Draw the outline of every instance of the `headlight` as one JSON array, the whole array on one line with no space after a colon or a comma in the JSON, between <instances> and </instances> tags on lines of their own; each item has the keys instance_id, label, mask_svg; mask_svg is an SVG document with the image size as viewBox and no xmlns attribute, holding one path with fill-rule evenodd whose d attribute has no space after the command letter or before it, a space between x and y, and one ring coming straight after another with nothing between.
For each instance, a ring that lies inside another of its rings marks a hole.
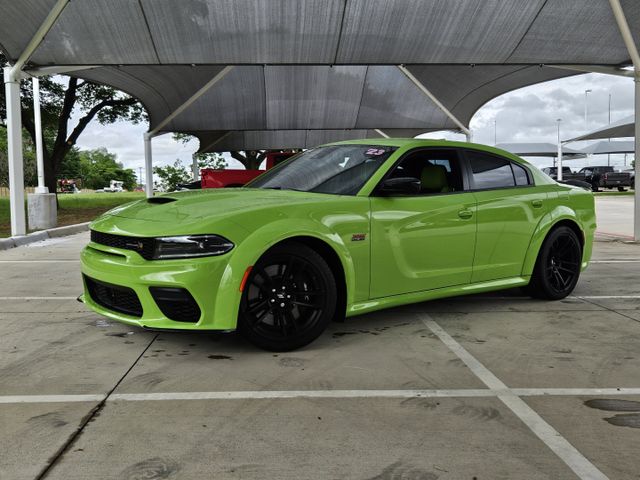
<instances>
[{"instance_id":1,"label":"headlight","mask_svg":"<svg viewBox=\"0 0 640 480\"><path fill-rule=\"evenodd\" d=\"M234 245L232 242L218 235L194 235L190 236L183 236L161 237L156 238L154 242L155 246L153 258L158 260L210 256L221 255L233 249Z\"/></svg>"}]
</instances>

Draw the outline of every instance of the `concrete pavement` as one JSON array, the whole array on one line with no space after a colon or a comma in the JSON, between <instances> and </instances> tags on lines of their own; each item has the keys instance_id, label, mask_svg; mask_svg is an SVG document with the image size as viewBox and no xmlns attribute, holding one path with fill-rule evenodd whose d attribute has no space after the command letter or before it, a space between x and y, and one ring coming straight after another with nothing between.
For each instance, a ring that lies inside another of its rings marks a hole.
<instances>
[{"instance_id":1,"label":"concrete pavement","mask_svg":"<svg viewBox=\"0 0 640 480\"><path fill-rule=\"evenodd\" d=\"M337 322L314 344L295 352L276 354L257 350L235 335L150 333L102 319L74 300L81 288L77 259L87 233L0 252L0 479L198 479L333 478L356 479L555 479L590 478L639 479L640 423L640 245L596 242L594 260L572 297L558 302L536 301L522 296L520 290L416 304Z\"/></svg>"}]
</instances>

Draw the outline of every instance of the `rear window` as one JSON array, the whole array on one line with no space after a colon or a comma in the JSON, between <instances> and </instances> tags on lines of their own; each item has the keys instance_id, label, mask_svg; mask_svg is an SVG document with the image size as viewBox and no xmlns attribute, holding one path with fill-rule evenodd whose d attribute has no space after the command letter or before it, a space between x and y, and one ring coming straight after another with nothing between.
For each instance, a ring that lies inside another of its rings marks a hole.
<instances>
[{"instance_id":1,"label":"rear window","mask_svg":"<svg viewBox=\"0 0 640 480\"><path fill-rule=\"evenodd\" d=\"M474 189L484 189L507 188L517 186L526 186L531 184L531 180L529 172L523 167L512 161L497 156L476 151L467 150L466 155L470 163ZM554 167L548 167L549 174L555 174L557 169Z\"/></svg>"},{"instance_id":2,"label":"rear window","mask_svg":"<svg viewBox=\"0 0 640 480\"><path fill-rule=\"evenodd\" d=\"M472 151L467 151L467 156L471 165L472 175L475 189L486 189L512 187L516 185L510 162L504 159L494 156Z\"/></svg>"}]
</instances>

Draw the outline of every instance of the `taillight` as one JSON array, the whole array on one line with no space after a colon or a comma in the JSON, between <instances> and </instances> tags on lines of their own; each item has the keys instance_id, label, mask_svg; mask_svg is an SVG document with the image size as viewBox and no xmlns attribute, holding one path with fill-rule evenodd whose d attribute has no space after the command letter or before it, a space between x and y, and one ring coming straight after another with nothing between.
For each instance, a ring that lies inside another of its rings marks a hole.
<instances>
[{"instance_id":1,"label":"taillight","mask_svg":"<svg viewBox=\"0 0 640 480\"><path fill-rule=\"evenodd\" d=\"M604 180L607 180L608 179L608 175L606 172L604 175Z\"/></svg>"}]
</instances>

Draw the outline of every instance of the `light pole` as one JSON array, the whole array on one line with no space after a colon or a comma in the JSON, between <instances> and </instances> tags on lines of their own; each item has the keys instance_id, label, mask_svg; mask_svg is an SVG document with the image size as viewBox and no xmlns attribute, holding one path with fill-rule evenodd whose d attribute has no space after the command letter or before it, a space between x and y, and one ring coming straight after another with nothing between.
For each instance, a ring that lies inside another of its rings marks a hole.
<instances>
[{"instance_id":1,"label":"light pole","mask_svg":"<svg viewBox=\"0 0 640 480\"><path fill-rule=\"evenodd\" d=\"M610 126L611 122L611 101L612 97L611 93L609 93L608 104L608 123ZM608 154L607 165L610 166L610 153ZM608 141L610 142L611 140L609 137ZM625 159L625 166L626 164L626 157Z\"/></svg>"},{"instance_id":2,"label":"light pole","mask_svg":"<svg viewBox=\"0 0 640 480\"><path fill-rule=\"evenodd\" d=\"M497 145L497 119L494 119L494 146Z\"/></svg>"},{"instance_id":3,"label":"light pole","mask_svg":"<svg viewBox=\"0 0 640 480\"><path fill-rule=\"evenodd\" d=\"M563 181L562 168L562 146L560 132L560 127L562 120L560 118L556 120L557 122L557 181Z\"/></svg>"},{"instance_id":4,"label":"light pole","mask_svg":"<svg viewBox=\"0 0 640 480\"><path fill-rule=\"evenodd\" d=\"M585 97L584 111L585 131L588 131L588 94L592 92L592 90L591 89L587 89L584 91Z\"/></svg>"}]
</instances>

